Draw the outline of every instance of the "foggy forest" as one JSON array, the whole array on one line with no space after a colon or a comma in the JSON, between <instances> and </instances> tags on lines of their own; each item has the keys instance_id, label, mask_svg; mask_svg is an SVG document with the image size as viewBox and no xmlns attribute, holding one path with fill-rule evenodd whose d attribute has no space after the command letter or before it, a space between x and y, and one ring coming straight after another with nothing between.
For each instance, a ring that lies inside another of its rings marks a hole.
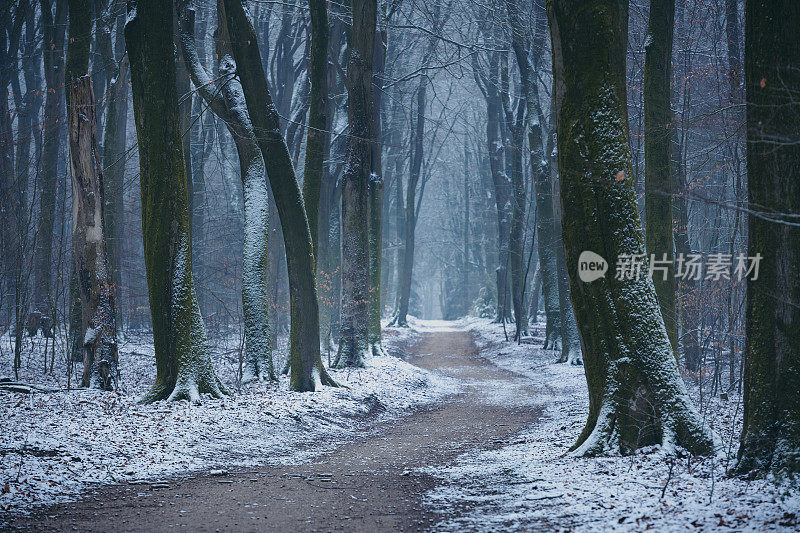
<instances>
[{"instance_id":1,"label":"foggy forest","mask_svg":"<svg viewBox=\"0 0 800 533\"><path fill-rule=\"evenodd\" d=\"M0 531L474 531L797 531L800 510L800 2L780 0L0 0Z\"/></svg>"}]
</instances>

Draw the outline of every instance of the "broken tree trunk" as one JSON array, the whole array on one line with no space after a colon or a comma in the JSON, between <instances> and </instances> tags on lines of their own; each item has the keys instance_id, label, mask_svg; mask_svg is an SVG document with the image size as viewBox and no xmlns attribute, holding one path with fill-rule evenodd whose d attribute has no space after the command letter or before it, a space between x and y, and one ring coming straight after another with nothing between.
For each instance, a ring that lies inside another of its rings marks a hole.
<instances>
[{"instance_id":1,"label":"broken tree trunk","mask_svg":"<svg viewBox=\"0 0 800 533\"><path fill-rule=\"evenodd\" d=\"M82 309L83 353L83 373L81 386L113 390L117 378L118 348L116 337L116 309L113 285L108 261L104 231L104 185L97 140L97 118L91 76L85 75L73 82L69 89L69 112L68 116L72 187L72 241Z\"/></svg>"}]
</instances>

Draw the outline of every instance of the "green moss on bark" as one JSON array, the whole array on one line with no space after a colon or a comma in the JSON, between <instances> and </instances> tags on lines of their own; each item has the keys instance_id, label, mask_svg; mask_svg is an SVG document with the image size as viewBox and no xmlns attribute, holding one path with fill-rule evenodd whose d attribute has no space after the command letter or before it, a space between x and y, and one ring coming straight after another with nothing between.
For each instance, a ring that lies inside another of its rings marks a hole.
<instances>
[{"instance_id":1,"label":"green moss on bark","mask_svg":"<svg viewBox=\"0 0 800 533\"><path fill-rule=\"evenodd\" d=\"M738 467L743 472L754 470L761 473L784 469L795 473L800 472L800 229L795 216L800 210L800 146L796 141L800 136L800 44L796 38L796 28L800 27L800 6L792 2L747 0L746 5L745 51L748 195L749 205L760 212L749 214L748 256L762 256L758 278L748 277L747 294L743 432Z\"/></svg>"},{"instance_id":2,"label":"green moss on bark","mask_svg":"<svg viewBox=\"0 0 800 533\"><path fill-rule=\"evenodd\" d=\"M678 445L695 454L713 453L715 439L691 401L677 367L660 312L653 284L649 279L615 279L613 266L618 255L645 253L644 237L636 203L629 144L625 64L627 40L628 4L626 0L551 0L549 4L554 65L563 235L573 303L582 345L590 401L588 422L572 451L580 455L594 455L616 448L627 451L659 442L668 449ZM577 275L579 254L587 249L596 252L612 263L610 275L590 283L583 283Z\"/></svg>"},{"instance_id":3,"label":"green moss on bark","mask_svg":"<svg viewBox=\"0 0 800 533\"><path fill-rule=\"evenodd\" d=\"M202 392L218 397L225 393L225 389L215 374L212 366L206 334L192 279L188 199L175 79L176 74L173 38L173 3L154 0L128 1L128 21L124 30L130 61L134 108L139 151L143 233L145 260L157 366L156 383L140 401L147 403L159 400L198 399Z\"/></svg>"}]
</instances>

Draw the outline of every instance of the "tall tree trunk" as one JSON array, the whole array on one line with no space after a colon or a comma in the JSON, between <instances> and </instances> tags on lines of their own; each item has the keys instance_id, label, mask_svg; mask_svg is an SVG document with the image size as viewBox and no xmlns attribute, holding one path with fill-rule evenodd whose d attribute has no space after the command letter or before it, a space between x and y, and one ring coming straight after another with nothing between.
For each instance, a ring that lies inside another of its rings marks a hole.
<instances>
[{"instance_id":1,"label":"tall tree trunk","mask_svg":"<svg viewBox=\"0 0 800 533\"><path fill-rule=\"evenodd\" d=\"M185 163L183 155L175 78L176 74L173 39L173 4L158 0L129 0L125 33L130 62L133 100L139 150L144 250L157 366L156 382L141 402L151 402L163 399L175 400L182 399L199 400L200 393L210 393L217 398L227 391L214 373L204 325L197 301L191 270L191 244L189 230L189 215Z\"/></svg>"},{"instance_id":2,"label":"tall tree trunk","mask_svg":"<svg viewBox=\"0 0 800 533\"><path fill-rule=\"evenodd\" d=\"M465 143L464 150L464 165L463 186L464 204L463 241L462 245L463 249L461 256L461 274L462 280L460 313L464 316L468 316L471 308L471 271L470 254L471 220L470 216L471 204L471 189L469 168L472 163L472 159L467 142Z\"/></svg>"},{"instance_id":3,"label":"tall tree trunk","mask_svg":"<svg viewBox=\"0 0 800 533\"><path fill-rule=\"evenodd\" d=\"M800 6L794 2L775 0L747 0L745 15L745 65L746 111L749 190L748 200L750 204L748 254L751 258L761 256L758 277L753 272L747 278L747 288L744 402L744 421L738 468L743 471L787 470L795 473L800 472L800 231L796 224L796 215L800 210L800 146L797 142L800 137L800 45L796 38L796 28L800 26Z\"/></svg>"},{"instance_id":4,"label":"tall tree trunk","mask_svg":"<svg viewBox=\"0 0 800 533\"><path fill-rule=\"evenodd\" d=\"M373 91L373 102L370 120L372 129L371 158L371 170L369 182L368 225L369 261L369 295L368 312L369 316L368 339L370 352L374 355L383 355L381 340L381 317L382 297L381 290L384 186L382 162L382 151L381 100L386 51L387 32L385 28L376 33L373 61L375 71L372 79Z\"/></svg>"},{"instance_id":5,"label":"tall tree trunk","mask_svg":"<svg viewBox=\"0 0 800 533\"><path fill-rule=\"evenodd\" d=\"M551 27L557 117L559 174L562 203L563 236L572 295L582 345L590 400L588 421L573 450L576 455L598 455L617 445L623 452L659 442L669 450L678 444L694 454L713 453L715 439L692 403L682 379L661 316L652 281L645 276L610 276L584 283L578 276L578 259L583 251L594 251L614 264L615 257L645 253L645 242L636 202L629 144L625 65L627 44L628 0L553 0Z\"/></svg>"},{"instance_id":6,"label":"tall tree trunk","mask_svg":"<svg viewBox=\"0 0 800 533\"><path fill-rule=\"evenodd\" d=\"M73 210L73 234L72 241L82 310L81 317L83 336L83 373L81 386L112 390L117 381L118 349L116 337L116 305L103 228L104 208L104 183L96 137L97 117L91 77L87 75L72 82L69 91L70 110L69 119ZM72 21L69 29L72 36Z\"/></svg>"},{"instance_id":7,"label":"tall tree trunk","mask_svg":"<svg viewBox=\"0 0 800 533\"><path fill-rule=\"evenodd\" d=\"M678 355L678 326L676 306L676 283L674 271L673 220L672 196L673 192L673 177L671 171L671 129L672 115L670 100L671 63L675 6L674 0L651 0L645 53L644 74L644 140L645 162L645 213L646 247L653 270L653 281L667 333L676 359Z\"/></svg>"},{"instance_id":8,"label":"tall tree trunk","mask_svg":"<svg viewBox=\"0 0 800 533\"><path fill-rule=\"evenodd\" d=\"M501 323L508 320L508 303L507 299L509 238L511 214L511 190L510 181L503 169L503 149L499 133L501 102L496 87L491 87L497 83L496 79L489 81L487 89L487 141L491 174L492 175L497 212L498 240L498 265L496 270L497 309L496 320Z\"/></svg>"},{"instance_id":9,"label":"tall tree trunk","mask_svg":"<svg viewBox=\"0 0 800 533\"><path fill-rule=\"evenodd\" d=\"M54 234L55 199L60 138L60 134L64 119L64 50L64 37L66 32L67 0L55 0L55 16L52 15L50 0L41 0L43 24L43 47L46 88L44 119L44 140L43 147L41 184L39 200L39 221L37 233L34 268L35 272L34 295L34 308L46 314L53 306L50 295L51 285L51 259Z\"/></svg>"},{"instance_id":10,"label":"tall tree trunk","mask_svg":"<svg viewBox=\"0 0 800 533\"><path fill-rule=\"evenodd\" d=\"M248 14L239 0L222 0L233 53L247 106L259 147L265 160L271 162L267 172L279 215L285 241L289 282L291 323L290 328L290 352L289 356L291 371L290 388L295 391L314 391L320 385L336 385L323 366L320 356L318 299L316 292L315 265L311 235L302 197L287 146L281 134L280 123L265 77L256 33Z\"/></svg>"},{"instance_id":11,"label":"tall tree trunk","mask_svg":"<svg viewBox=\"0 0 800 533\"><path fill-rule=\"evenodd\" d=\"M115 52L112 46L111 31L116 20L118 32L123 33L124 22L114 18L111 10L103 14L107 21L97 39L102 57L109 97L105 112L105 119L102 152L102 161L105 197L104 216L104 233L109 266L114 289L115 301L121 302L122 289L121 268L124 220L124 190L125 146L127 141L128 81L128 65L127 58L121 60L118 66L116 57L122 57L125 41L116 43L119 49ZM116 307L116 325L121 329L122 325L120 308ZM122 8L122 0L113 0L112 4L114 8Z\"/></svg>"},{"instance_id":12,"label":"tall tree trunk","mask_svg":"<svg viewBox=\"0 0 800 533\"><path fill-rule=\"evenodd\" d=\"M347 68L348 110L349 134L347 148L347 161L342 180L342 322L338 353L334 362L335 367L363 367L368 348L370 282L369 211L370 177L373 170L373 72L377 7L377 0L354 0L353 5L353 25L348 44L350 52Z\"/></svg>"},{"instance_id":13,"label":"tall tree trunk","mask_svg":"<svg viewBox=\"0 0 800 533\"><path fill-rule=\"evenodd\" d=\"M310 94L308 128L303 183L303 194L311 235L314 256L318 258L319 205L322 180L325 174L324 161L326 147L330 142L330 134L327 117L328 107L328 44L329 30L326 0L309 0L311 35L309 75L311 88Z\"/></svg>"},{"instance_id":14,"label":"tall tree trunk","mask_svg":"<svg viewBox=\"0 0 800 533\"><path fill-rule=\"evenodd\" d=\"M0 177L0 246L0 253L4 254L0 275L5 283L8 293L13 294L13 305L9 306L9 318L13 326L12 331L14 338L14 371L16 377L21 364L22 327L23 317L27 311L26 288L23 283L22 250L23 221L21 215L24 210L22 189L20 181L16 176L13 125L13 118L10 111L8 85L16 74L16 60L22 28L25 17L26 4L22 2L15 12L15 21L7 35L5 26L0 31ZM10 12L10 3L2 6Z\"/></svg>"},{"instance_id":15,"label":"tall tree trunk","mask_svg":"<svg viewBox=\"0 0 800 533\"><path fill-rule=\"evenodd\" d=\"M559 310L561 326L561 353L556 362L561 363L568 363L572 365L579 365L583 363L581 343L571 299L569 287L569 276L566 265L566 258L563 244L563 236L561 220L561 209L559 204L554 205L553 238L555 244L559 305ZM558 184L554 170L550 175L554 184ZM552 198L554 203L556 199Z\"/></svg>"}]
</instances>

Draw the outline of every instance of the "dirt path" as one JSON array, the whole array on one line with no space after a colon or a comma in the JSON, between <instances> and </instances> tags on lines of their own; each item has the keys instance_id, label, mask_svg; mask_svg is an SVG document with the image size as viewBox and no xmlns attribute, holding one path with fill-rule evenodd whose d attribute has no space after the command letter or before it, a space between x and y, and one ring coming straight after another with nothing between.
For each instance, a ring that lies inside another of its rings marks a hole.
<instances>
[{"instance_id":1,"label":"dirt path","mask_svg":"<svg viewBox=\"0 0 800 533\"><path fill-rule=\"evenodd\" d=\"M308 464L293 466L266 466L221 476L200 476L171 480L164 489L145 486L112 486L101 489L77 503L59 505L13 524L25 530L130 531L363 531L413 531L429 529L437 523L438 515L422 507L422 495L436 484L435 478L414 470L444 464L462 452L496 448L514 440L514 436L536 421L541 411L514 400L531 394L532 383L527 378L502 370L482 358L469 333L444 329L422 333L417 343L405 347L408 362L464 380L463 392L451 400L383 425L360 440L348 443Z\"/></svg>"}]
</instances>

